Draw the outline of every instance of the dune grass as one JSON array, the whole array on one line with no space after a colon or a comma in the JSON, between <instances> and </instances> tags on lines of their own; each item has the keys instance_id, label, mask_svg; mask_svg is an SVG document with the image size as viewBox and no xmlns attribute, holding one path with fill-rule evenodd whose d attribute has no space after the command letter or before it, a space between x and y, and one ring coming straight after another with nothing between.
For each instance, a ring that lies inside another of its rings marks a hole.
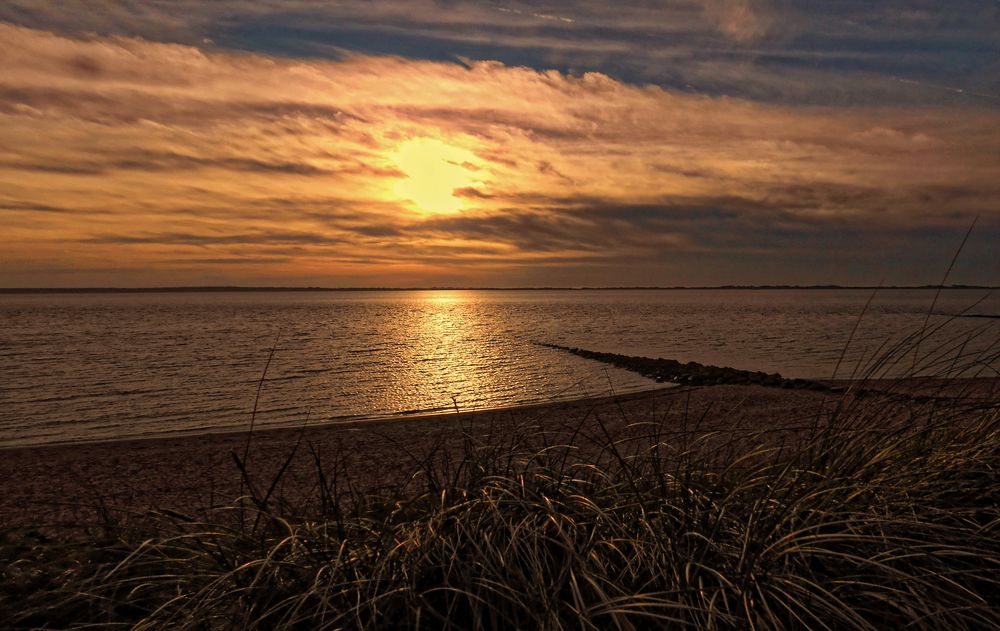
<instances>
[{"instance_id":1,"label":"dune grass","mask_svg":"<svg viewBox=\"0 0 1000 631\"><path fill-rule=\"evenodd\" d=\"M771 440L767 431L734 441L713 432L669 439L656 427L632 427L626 436L613 436L599 418L580 420L606 440L582 446L581 433L562 434L558 443L541 429L507 428L504 440L468 433L460 454L428 453L406 487L364 494L346 488L336 461L316 460L318 500L308 515L275 508L267 488L247 480L250 495L203 522L166 510L84 541L61 542L10 533L3 540L0 576L0 627L184 629L469 628L923 629L1000 628L1000 412L991 403L961 404L931 397L902 406L877 397L845 398L837 410L793 443Z\"/></svg>"}]
</instances>

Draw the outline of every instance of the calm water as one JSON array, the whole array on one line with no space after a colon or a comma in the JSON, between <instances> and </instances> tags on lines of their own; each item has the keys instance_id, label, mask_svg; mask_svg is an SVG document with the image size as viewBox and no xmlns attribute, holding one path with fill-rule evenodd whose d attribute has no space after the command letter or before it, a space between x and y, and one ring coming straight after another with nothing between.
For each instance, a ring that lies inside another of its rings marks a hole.
<instances>
[{"instance_id":1,"label":"calm water","mask_svg":"<svg viewBox=\"0 0 1000 631\"><path fill-rule=\"evenodd\" d=\"M257 425L263 427L397 414L491 407L650 388L656 384L640 376L533 344L538 341L627 354L656 356L806 377L829 378L870 292L858 290L676 291L488 291L304 293L230 293L10 295L0 297L0 446L239 429L248 424L258 382L276 337L277 347L262 390ZM884 343L923 325L934 291L888 290L879 293L863 319L840 375L847 375ZM969 355L999 342L1000 320L961 318L948 325L949 335L975 336L963 351ZM935 311L955 314L984 297L984 290L951 290L944 293ZM972 309L972 313L1000 314L1000 297L993 295Z\"/></svg>"}]
</instances>

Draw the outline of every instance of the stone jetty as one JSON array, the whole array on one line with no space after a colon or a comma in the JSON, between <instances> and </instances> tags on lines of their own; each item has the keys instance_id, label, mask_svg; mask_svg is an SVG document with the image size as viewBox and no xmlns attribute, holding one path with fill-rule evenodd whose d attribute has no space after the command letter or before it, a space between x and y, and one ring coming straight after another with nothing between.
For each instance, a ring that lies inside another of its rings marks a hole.
<instances>
[{"instance_id":1,"label":"stone jetty","mask_svg":"<svg viewBox=\"0 0 1000 631\"><path fill-rule=\"evenodd\" d=\"M796 378L792 379L786 378L777 373L769 373L740 370L735 368L706 365L696 362L683 363L670 359L630 356L538 342L540 346L568 352L581 357L610 364L642 375L658 382L669 382L687 385L716 385L723 384L758 385L770 387L828 391L830 387L819 382Z\"/></svg>"}]
</instances>

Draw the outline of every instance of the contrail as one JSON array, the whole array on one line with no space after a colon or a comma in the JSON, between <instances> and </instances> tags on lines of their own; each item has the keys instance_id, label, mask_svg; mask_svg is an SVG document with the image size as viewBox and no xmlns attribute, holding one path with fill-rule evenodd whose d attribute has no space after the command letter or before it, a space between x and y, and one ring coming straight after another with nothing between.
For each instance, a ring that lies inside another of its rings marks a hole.
<instances>
[{"instance_id":1,"label":"contrail","mask_svg":"<svg viewBox=\"0 0 1000 631\"><path fill-rule=\"evenodd\" d=\"M948 91L953 93L992 99L995 100L1000 100L1000 95L991 94L974 91L956 87L930 83L897 77L891 77L898 82L934 89Z\"/></svg>"},{"instance_id":2,"label":"contrail","mask_svg":"<svg viewBox=\"0 0 1000 631\"><path fill-rule=\"evenodd\" d=\"M518 15L525 15L539 19L545 20L558 21L569 23L574 23L575 19L549 14L526 12L517 9L497 6L495 10L505 13L510 13Z\"/></svg>"}]
</instances>

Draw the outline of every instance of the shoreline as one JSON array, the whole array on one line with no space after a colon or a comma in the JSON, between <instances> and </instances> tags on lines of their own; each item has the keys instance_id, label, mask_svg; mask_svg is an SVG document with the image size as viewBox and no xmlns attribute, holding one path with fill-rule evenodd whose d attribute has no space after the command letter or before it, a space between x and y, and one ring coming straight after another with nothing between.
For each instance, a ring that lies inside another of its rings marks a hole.
<instances>
[{"instance_id":1,"label":"shoreline","mask_svg":"<svg viewBox=\"0 0 1000 631\"><path fill-rule=\"evenodd\" d=\"M740 381L724 383L713 383L664 381L654 383L646 388L605 395L575 395L564 398L554 397L541 401L455 411L447 410L426 412L420 411L338 417L305 425L256 426L252 429L253 435L265 439L269 434L298 433L305 427L311 430L323 431L329 429L363 427L370 425L380 427L396 423L417 423L449 419L458 420L484 415L512 413L520 414L565 405L590 404L600 405L613 401L625 401L649 397L663 391L710 387L717 385L757 386L784 391L788 386L760 384ZM933 377L906 377L897 379L887 378L873 380L855 379L783 379L789 382L807 382L825 386L827 395L840 396L852 384L865 383L872 392L886 387L909 392L909 396L925 396L936 389L934 384L943 384L950 388L960 384L969 386L973 391L990 391L987 396L1000 396L1000 377L979 377L942 379ZM199 439L205 437L245 437L250 430L250 422L244 427L207 428L130 437L85 439L19 444L0 444L0 455L6 455L16 451L52 448L65 448ZM706 366L712 370L718 367Z\"/></svg>"},{"instance_id":2,"label":"shoreline","mask_svg":"<svg viewBox=\"0 0 1000 631\"><path fill-rule=\"evenodd\" d=\"M759 385L715 385L653 388L638 392L493 409L283 428L255 429L248 443L248 431L2 449L0 465L0 530L23 529L62 532L98 527L108 515L137 516L165 508L204 519L214 509L234 502L244 486L233 455L248 454L244 463L254 483L266 488L277 472L288 466L275 495L286 502L304 502L316 490L317 466L342 470L358 493L412 483L411 475L427 463L426 454L460 455L470 437L488 447L525 442L542 435L557 441L570 437L595 444L611 436L647 438L654 435L683 443L707 435L719 445L763 439L792 444L827 419L846 395L825 391L772 388ZM1000 379L978 379L952 387L953 398L996 405L1000 391ZM940 384L903 383L898 391L923 396L924 391L939 391Z\"/></svg>"},{"instance_id":3,"label":"shoreline","mask_svg":"<svg viewBox=\"0 0 1000 631\"><path fill-rule=\"evenodd\" d=\"M710 387L717 384L662 382L643 389L598 396L571 396L564 398L556 397L543 401L455 411L413 412L402 412L379 415L359 415L351 417L341 417L305 425L309 430L318 430L372 426L403 422L420 422L450 419L456 420L481 415L528 412L566 404L601 404L616 400L623 401L646 398L660 392L693 387ZM0 454L23 450L182 440L209 436L220 437L246 436L249 429L249 422L244 429L228 428L197 430L118 438L87 439L25 444L0 444ZM842 379L825 379L809 380L830 388L828 394L840 396L852 383L865 383L876 388L888 386L903 390L911 390L911 394L919 396L913 388L930 391L933 385L943 381L936 378L909 378L899 379L860 380ZM996 393L1000 378L973 377L944 380L944 383L969 385L974 390L990 390ZM253 429L253 435L264 438L271 433L299 433L303 425L258 426ZM769 388L783 390L781 386L763 386ZM736 383L731 385L758 385L749 383ZM788 381L803 381L797 378Z\"/></svg>"},{"instance_id":4,"label":"shoreline","mask_svg":"<svg viewBox=\"0 0 1000 631\"><path fill-rule=\"evenodd\" d=\"M518 434L521 428L570 429L585 420L606 419L616 432L632 422L670 423L673 416L705 417L710 409L724 414L733 409L751 417L768 418L820 407L826 395L809 391L789 391L755 386L661 387L636 393L523 406L491 411L473 411L386 420L253 431L247 467L257 480L270 480L300 440L325 459L345 468L361 489L395 484L419 462L417 455L437 448L460 449L465 431L485 435L495 433L498 441ZM248 431L165 438L25 447L3 450L0 466L0 528L68 528L98 524L109 506L123 514L134 514L161 508L198 513L236 500L242 484L231 454L244 454ZM309 449L302 448L292 462L285 491L294 494L313 483L316 474ZM732 419L706 419L721 426L732 426Z\"/></svg>"},{"instance_id":5,"label":"shoreline","mask_svg":"<svg viewBox=\"0 0 1000 631\"><path fill-rule=\"evenodd\" d=\"M673 383L659 383L648 388L609 395L595 396L572 396L565 398L552 398L542 401L455 411L422 411L389 413L382 415L360 415L334 418L330 420L306 424L306 428L322 430L326 428L349 427L357 425L429 421L473 415L526 411L554 406L587 402L602 402L613 399L626 400L633 397L642 397L664 390L671 390L683 386ZM228 428L198 430L119 438L88 439L26 444L0 444L0 455L16 450L114 444L151 441L166 441L196 438L206 436L244 436L250 431L248 422L244 429ZM253 430L254 436L275 432L300 432L303 426L282 425L278 426L256 426Z\"/></svg>"}]
</instances>

